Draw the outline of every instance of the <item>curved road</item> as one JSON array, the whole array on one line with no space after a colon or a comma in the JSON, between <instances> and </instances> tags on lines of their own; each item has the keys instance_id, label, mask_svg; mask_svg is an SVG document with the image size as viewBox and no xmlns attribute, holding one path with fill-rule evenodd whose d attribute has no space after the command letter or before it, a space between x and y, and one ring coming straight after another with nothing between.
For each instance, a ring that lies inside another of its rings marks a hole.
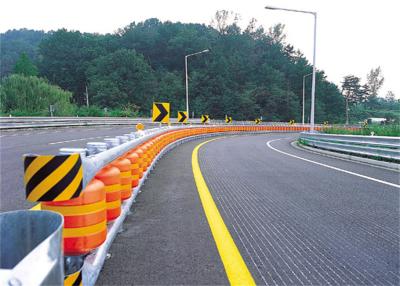
<instances>
[{"instance_id":1,"label":"curved road","mask_svg":"<svg viewBox=\"0 0 400 286\"><path fill-rule=\"evenodd\" d=\"M399 172L323 156L294 148L290 143L297 138L296 134L270 134L266 135L225 137L206 144L199 149L199 161L202 174L226 225L256 283L271 285L399 285L399 216ZM202 284L228 284L228 280L203 209L193 177L191 157L193 148L204 140L198 140L190 143L181 145L162 158L146 183L134 206L134 212L125 222L125 231L119 235L111 248L111 258L106 262L98 284Z\"/></svg>"},{"instance_id":2,"label":"curved road","mask_svg":"<svg viewBox=\"0 0 400 286\"><path fill-rule=\"evenodd\" d=\"M25 200L25 193L23 183L23 162L22 158L23 154L31 153L42 154L57 154L60 148L67 147L85 147L87 142L99 141L102 142L104 137L121 135L135 131L135 126L95 126L93 127L74 127L30 129L3 131L0 134L0 212L21 209L26 209L31 207L35 204Z\"/></svg>"}]
</instances>

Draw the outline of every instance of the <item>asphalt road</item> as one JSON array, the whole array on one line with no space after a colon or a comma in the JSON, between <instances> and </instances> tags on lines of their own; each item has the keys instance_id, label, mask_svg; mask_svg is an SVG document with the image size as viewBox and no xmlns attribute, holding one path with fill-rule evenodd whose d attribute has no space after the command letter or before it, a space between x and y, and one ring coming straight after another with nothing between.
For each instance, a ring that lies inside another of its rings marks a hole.
<instances>
[{"instance_id":1,"label":"asphalt road","mask_svg":"<svg viewBox=\"0 0 400 286\"><path fill-rule=\"evenodd\" d=\"M28 208L34 205L25 200L25 193L23 185L23 165L22 156L27 153L48 154L56 154L60 148L67 147L85 147L87 142L98 141L102 142L104 137L122 135L136 130L134 126L102 126L98 127L71 127L40 129L28 129L16 131L0 131L0 212Z\"/></svg>"},{"instance_id":2,"label":"asphalt road","mask_svg":"<svg viewBox=\"0 0 400 286\"><path fill-rule=\"evenodd\" d=\"M399 173L391 170L322 156L293 148L289 143L296 138L296 134L269 134L256 136L239 136L223 138L204 145L199 152L200 167L207 184L227 226L257 284L278 285L399 285L400 206L399 183ZM130 215L124 225L125 231L118 236L111 249L111 258L107 261L97 284L161 284L212 285L229 283L226 275L201 205L193 178L191 159L193 148L204 139L181 145L162 158L146 183L134 206L134 213ZM53 154L63 147L84 147L88 141L102 141L103 137L120 135L132 131L134 127L113 126L9 131L0 133L1 172L0 211L28 208L32 205L24 199L22 155L26 153Z\"/></svg>"},{"instance_id":3,"label":"asphalt road","mask_svg":"<svg viewBox=\"0 0 400 286\"><path fill-rule=\"evenodd\" d=\"M296 134L268 134L256 136L239 136L220 139L204 145L199 152L200 167L209 189L233 238L257 284L276 285L399 285L399 235L400 231L399 192L399 172L322 156L293 148L289 143L296 138ZM145 284L150 285L171 285L228 284L227 279L197 194L190 163L193 147L202 141L198 141L179 146L161 159L145 185L134 206L134 212L124 224L125 231L118 236L110 250L112 256L106 262L97 285Z\"/></svg>"}]
</instances>

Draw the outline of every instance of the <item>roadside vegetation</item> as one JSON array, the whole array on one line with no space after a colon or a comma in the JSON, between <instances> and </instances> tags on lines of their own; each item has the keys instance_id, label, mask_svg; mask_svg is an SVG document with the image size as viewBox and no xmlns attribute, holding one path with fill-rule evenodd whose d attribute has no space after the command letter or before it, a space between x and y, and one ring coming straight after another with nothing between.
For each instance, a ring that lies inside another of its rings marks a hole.
<instances>
[{"instance_id":1,"label":"roadside vegetation","mask_svg":"<svg viewBox=\"0 0 400 286\"><path fill-rule=\"evenodd\" d=\"M361 135L365 135L384 136L400 136L400 125L398 124L392 124L388 125L367 125L362 128L358 129L351 130L349 129L335 127L329 128L325 128L324 127L323 132L329 134L338 134Z\"/></svg>"},{"instance_id":2,"label":"roadside vegetation","mask_svg":"<svg viewBox=\"0 0 400 286\"><path fill-rule=\"evenodd\" d=\"M302 52L287 42L283 23L266 29L253 18L243 30L238 23L240 17L234 13L222 10L217 12L210 25L163 22L153 18L139 23L133 22L111 34L85 33L63 29L47 32L23 29L10 31L0 34L1 50L1 94L0 115L35 115L50 116L50 105L55 116L65 115L74 116L150 116L152 101L162 101L171 102L171 115L176 117L177 111L185 110L185 82L184 61L185 55L209 49L210 52L189 58L189 80L190 108L197 118L202 114L209 114L211 118L222 119L228 114L235 120L253 120L260 117L265 121L301 122L303 76L312 72L312 66ZM326 121L330 123L358 123L369 117L383 117L394 123L400 116L400 102L391 91L385 95L378 93L384 81L380 67L369 70L365 84L355 75L345 76L341 88L327 80L324 70L318 70L316 76L316 93L315 120L317 124ZM310 112L311 77L307 77L305 88L306 100L305 105L306 123Z\"/></svg>"}]
</instances>

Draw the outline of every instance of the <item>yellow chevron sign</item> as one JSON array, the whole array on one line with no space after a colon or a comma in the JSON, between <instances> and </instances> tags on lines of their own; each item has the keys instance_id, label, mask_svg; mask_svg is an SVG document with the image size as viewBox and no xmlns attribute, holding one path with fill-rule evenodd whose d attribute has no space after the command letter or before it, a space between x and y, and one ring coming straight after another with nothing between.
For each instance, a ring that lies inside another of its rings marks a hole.
<instances>
[{"instance_id":1,"label":"yellow chevron sign","mask_svg":"<svg viewBox=\"0 0 400 286\"><path fill-rule=\"evenodd\" d=\"M209 119L209 115L201 115L201 123L208 123Z\"/></svg>"},{"instance_id":2,"label":"yellow chevron sign","mask_svg":"<svg viewBox=\"0 0 400 286\"><path fill-rule=\"evenodd\" d=\"M162 102L154 102L153 105L152 121L154 122L169 123L170 113L170 103Z\"/></svg>"},{"instance_id":3,"label":"yellow chevron sign","mask_svg":"<svg viewBox=\"0 0 400 286\"><path fill-rule=\"evenodd\" d=\"M295 124L295 120L290 120L289 123L289 125L294 125Z\"/></svg>"},{"instance_id":4,"label":"yellow chevron sign","mask_svg":"<svg viewBox=\"0 0 400 286\"><path fill-rule=\"evenodd\" d=\"M260 124L262 120L260 118L256 118L258 119L255 119L255 124Z\"/></svg>"},{"instance_id":5,"label":"yellow chevron sign","mask_svg":"<svg viewBox=\"0 0 400 286\"><path fill-rule=\"evenodd\" d=\"M186 111L178 111L178 122L181 123L187 123L188 119L188 116Z\"/></svg>"},{"instance_id":6,"label":"yellow chevron sign","mask_svg":"<svg viewBox=\"0 0 400 286\"><path fill-rule=\"evenodd\" d=\"M232 117L228 117L226 114L225 119L225 123L232 123Z\"/></svg>"},{"instance_id":7,"label":"yellow chevron sign","mask_svg":"<svg viewBox=\"0 0 400 286\"><path fill-rule=\"evenodd\" d=\"M82 190L83 171L82 166L82 162L79 154L73 154L69 155L28 155L24 156L24 181L26 192L26 196L27 200L32 202L45 201L63 201L78 197Z\"/></svg>"}]
</instances>

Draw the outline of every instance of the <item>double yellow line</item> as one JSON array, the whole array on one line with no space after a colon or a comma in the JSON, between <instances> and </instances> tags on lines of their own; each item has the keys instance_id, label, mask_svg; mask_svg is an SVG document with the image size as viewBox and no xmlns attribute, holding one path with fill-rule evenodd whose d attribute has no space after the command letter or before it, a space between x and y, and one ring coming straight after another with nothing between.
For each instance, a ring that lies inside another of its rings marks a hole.
<instances>
[{"instance_id":1,"label":"double yellow line","mask_svg":"<svg viewBox=\"0 0 400 286\"><path fill-rule=\"evenodd\" d=\"M216 139L212 139L204 142L196 146L192 154L192 167L195 181L203 208L209 225L226 273L229 281L231 285L256 285L253 278L236 245L230 233L225 224L215 203L204 179L201 172L198 160L198 150L204 145Z\"/></svg>"}]
</instances>

